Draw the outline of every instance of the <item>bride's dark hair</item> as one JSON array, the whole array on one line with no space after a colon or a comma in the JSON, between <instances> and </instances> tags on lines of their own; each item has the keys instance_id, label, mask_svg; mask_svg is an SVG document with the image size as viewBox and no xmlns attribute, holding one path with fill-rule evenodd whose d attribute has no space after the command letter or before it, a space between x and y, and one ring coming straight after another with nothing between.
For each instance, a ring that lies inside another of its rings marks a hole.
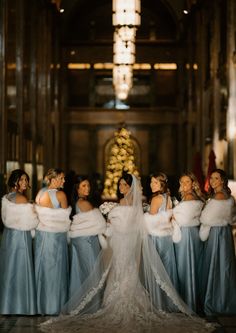
<instances>
[{"instance_id":1,"label":"bride's dark hair","mask_svg":"<svg viewBox=\"0 0 236 333\"><path fill-rule=\"evenodd\" d=\"M119 179L117 183L117 195L118 199L119 199L123 198L123 194L120 193L119 186L120 182L122 179L125 180L125 181L131 188L133 180L132 175L124 171L123 171L122 175Z\"/></svg>"}]
</instances>

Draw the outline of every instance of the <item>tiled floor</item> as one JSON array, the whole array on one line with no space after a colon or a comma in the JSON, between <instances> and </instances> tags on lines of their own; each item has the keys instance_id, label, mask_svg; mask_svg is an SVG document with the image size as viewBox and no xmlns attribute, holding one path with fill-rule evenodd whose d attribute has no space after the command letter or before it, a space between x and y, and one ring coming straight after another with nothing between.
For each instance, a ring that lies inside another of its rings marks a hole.
<instances>
[{"instance_id":1,"label":"tiled floor","mask_svg":"<svg viewBox=\"0 0 236 333\"><path fill-rule=\"evenodd\" d=\"M47 319L47 317L35 316L29 317L31 316L0 316L0 333L41 333L38 328L38 324L39 324ZM219 327L213 333L236 333L236 316L232 317L222 317L224 316L210 319L208 320L219 323ZM124 333L126 332L121 332Z\"/></svg>"}]
</instances>

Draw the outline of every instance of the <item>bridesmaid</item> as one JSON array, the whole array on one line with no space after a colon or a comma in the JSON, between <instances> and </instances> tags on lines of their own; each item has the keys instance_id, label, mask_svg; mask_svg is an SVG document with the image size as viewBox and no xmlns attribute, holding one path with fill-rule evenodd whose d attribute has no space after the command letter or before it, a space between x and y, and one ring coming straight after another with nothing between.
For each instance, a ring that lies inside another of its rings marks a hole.
<instances>
[{"instance_id":1,"label":"bridesmaid","mask_svg":"<svg viewBox=\"0 0 236 333\"><path fill-rule=\"evenodd\" d=\"M106 247L105 239L102 234L105 232L106 226L106 222L99 210L99 209L93 207L88 198L90 193L90 183L87 177L79 176L74 187L72 203L73 201L73 209L75 214L69 231L70 241L70 273L69 294L69 298L73 297L78 289L89 276L95 267L101 249L101 245ZM90 311L97 310L101 300L97 300L90 305Z\"/></svg>"},{"instance_id":2,"label":"bridesmaid","mask_svg":"<svg viewBox=\"0 0 236 333\"><path fill-rule=\"evenodd\" d=\"M11 172L8 182L10 192L2 198L2 219L4 224L4 228L0 251L0 313L6 315L14 314L15 315L34 315L37 313L36 302L35 280L33 262L31 230L35 229L38 223L38 220L32 204L28 202L25 193L29 186L29 176L24 170L17 169Z\"/></svg>"},{"instance_id":3,"label":"bridesmaid","mask_svg":"<svg viewBox=\"0 0 236 333\"><path fill-rule=\"evenodd\" d=\"M228 185L228 179L226 173L220 169L216 169L211 173L210 182L209 195L210 199L207 203L202 212L201 217L200 237L204 242L204 250L201 279L201 293L204 311L206 315L225 314L236 314L236 262L234 250L234 244L231 225L232 221L232 210L235 203Z\"/></svg>"},{"instance_id":4,"label":"bridesmaid","mask_svg":"<svg viewBox=\"0 0 236 333\"><path fill-rule=\"evenodd\" d=\"M36 198L36 209L39 219L39 224L36 231L35 240L35 269L38 313L43 314L54 315L59 314L68 297L68 288L69 266L68 256L67 233L70 223L69 217L72 209L68 208L66 196L64 192L59 188L62 188L64 183L64 172L60 169L49 169L46 175L45 179L47 187L40 190Z\"/></svg>"},{"instance_id":5,"label":"bridesmaid","mask_svg":"<svg viewBox=\"0 0 236 333\"><path fill-rule=\"evenodd\" d=\"M149 213L145 213L145 221L150 235L154 245L161 258L163 264L176 290L180 289L179 288L174 246L172 238L172 226L170 222L172 204L169 192L168 185L168 181L167 176L163 173L152 174L150 186L152 191L152 197L151 199ZM175 309L173 303L167 300L166 296L159 288L156 292L156 297L155 304L157 308L167 311L171 311Z\"/></svg>"},{"instance_id":6,"label":"bridesmaid","mask_svg":"<svg viewBox=\"0 0 236 333\"><path fill-rule=\"evenodd\" d=\"M201 261L203 246L199 236L200 215L204 204L204 199L200 189L200 187L195 175L192 173L187 173L181 176L179 191L181 195L181 201L173 209L173 223L174 227L173 240L175 243L176 259L179 282L179 292L186 304L195 312L199 311L199 268Z\"/></svg>"}]
</instances>

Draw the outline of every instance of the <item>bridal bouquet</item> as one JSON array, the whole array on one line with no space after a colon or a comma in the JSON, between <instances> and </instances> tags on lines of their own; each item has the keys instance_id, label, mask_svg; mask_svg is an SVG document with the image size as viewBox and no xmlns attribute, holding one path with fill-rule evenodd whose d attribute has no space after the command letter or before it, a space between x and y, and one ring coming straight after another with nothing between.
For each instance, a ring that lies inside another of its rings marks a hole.
<instances>
[{"instance_id":1,"label":"bridal bouquet","mask_svg":"<svg viewBox=\"0 0 236 333\"><path fill-rule=\"evenodd\" d=\"M149 211L150 207L151 206L147 203L145 201L142 205L143 211L145 213Z\"/></svg>"},{"instance_id":2,"label":"bridal bouquet","mask_svg":"<svg viewBox=\"0 0 236 333\"><path fill-rule=\"evenodd\" d=\"M114 207L118 205L118 203L114 202L105 202L99 206L99 209L103 216L104 215L107 219L107 217L109 213Z\"/></svg>"}]
</instances>

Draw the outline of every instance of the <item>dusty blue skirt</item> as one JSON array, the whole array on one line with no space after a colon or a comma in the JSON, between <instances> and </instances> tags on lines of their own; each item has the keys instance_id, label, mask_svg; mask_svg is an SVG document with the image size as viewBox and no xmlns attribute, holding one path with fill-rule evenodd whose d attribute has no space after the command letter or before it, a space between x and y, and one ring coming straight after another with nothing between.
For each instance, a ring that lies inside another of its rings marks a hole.
<instances>
[{"instance_id":1,"label":"dusty blue skirt","mask_svg":"<svg viewBox=\"0 0 236 333\"><path fill-rule=\"evenodd\" d=\"M199 237L199 227L181 227L182 237L180 242L175 244L175 248L177 269L179 280L179 291L180 295L188 306L195 312L200 312L200 291L199 287L200 273L200 269L202 257L203 249L203 243Z\"/></svg>"},{"instance_id":2,"label":"dusty blue skirt","mask_svg":"<svg viewBox=\"0 0 236 333\"><path fill-rule=\"evenodd\" d=\"M231 227L228 226L223 227L211 227L209 237L204 244L204 253L201 272L201 298L203 306L203 309L206 315L223 314L236 314L236 261L234 249L234 245Z\"/></svg>"},{"instance_id":3,"label":"dusty blue skirt","mask_svg":"<svg viewBox=\"0 0 236 333\"><path fill-rule=\"evenodd\" d=\"M70 250L70 274L69 293L69 297L73 296L78 289L88 277L92 271L98 255L99 255L101 249L99 241L97 236L90 236L86 237L77 237L71 239Z\"/></svg>"},{"instance_id":4,"label":"dusty blue skirt","mask_svg":"<svg viewBox=\"0 0 236 333\"><path fill-rule=\"evenodd\" d=\"M94 266L101 249L100 243L97 235L93 236L71 238L70 251L70 272L69 295L69 299L77 294L82 287L84 282L90 275L93 271ZM101 304L101 295L98 295L87 307L84 312L92 312L97 311Z\"/></svg>"},{"instance_id":5,"label":"dusty blue skirt","mask_svg":"<svg viewBox=\"0 0 236 333\"><path fill-rule=\"evenodd\" d=\"M167 272L174 287L178 292L179 286L177 270L174 245L171 236L158 237L154 236L150 236L158 253ZM174 305L172 301L169 299L164 291L162 291L160 287L156 287L156 292L155 299L152 301L157 309L170 312L173 311L177 311L177 309Z\"/></svg>"},{"instance_id":6,"label":"dusty blue skirt","mask_svg":"<svg viewBox=\"0 0 236 333\"><path fill-rule=\"evenodd\" d=\"M34 243L35 255L35 276L36 280L37 302L38 313L41 314L55 315L60 313L63 306L68 301L69 267L67 237L67 233L55 233L39 231L36 231Z\"/></svg>"},{"instance_id":7,"label":"dusty blue skirt","mask_svg":"<svg viewBox=\"0 0 236 333\"><path fill-rule=\"evenodd\" d=\"M33 315L37 313L36 304L36 299L35 280L32 250L32 239L30 231L23 231L12 229L4 228L1 244L0 255L0 314Z\"/></svg>"}]
</instances>

